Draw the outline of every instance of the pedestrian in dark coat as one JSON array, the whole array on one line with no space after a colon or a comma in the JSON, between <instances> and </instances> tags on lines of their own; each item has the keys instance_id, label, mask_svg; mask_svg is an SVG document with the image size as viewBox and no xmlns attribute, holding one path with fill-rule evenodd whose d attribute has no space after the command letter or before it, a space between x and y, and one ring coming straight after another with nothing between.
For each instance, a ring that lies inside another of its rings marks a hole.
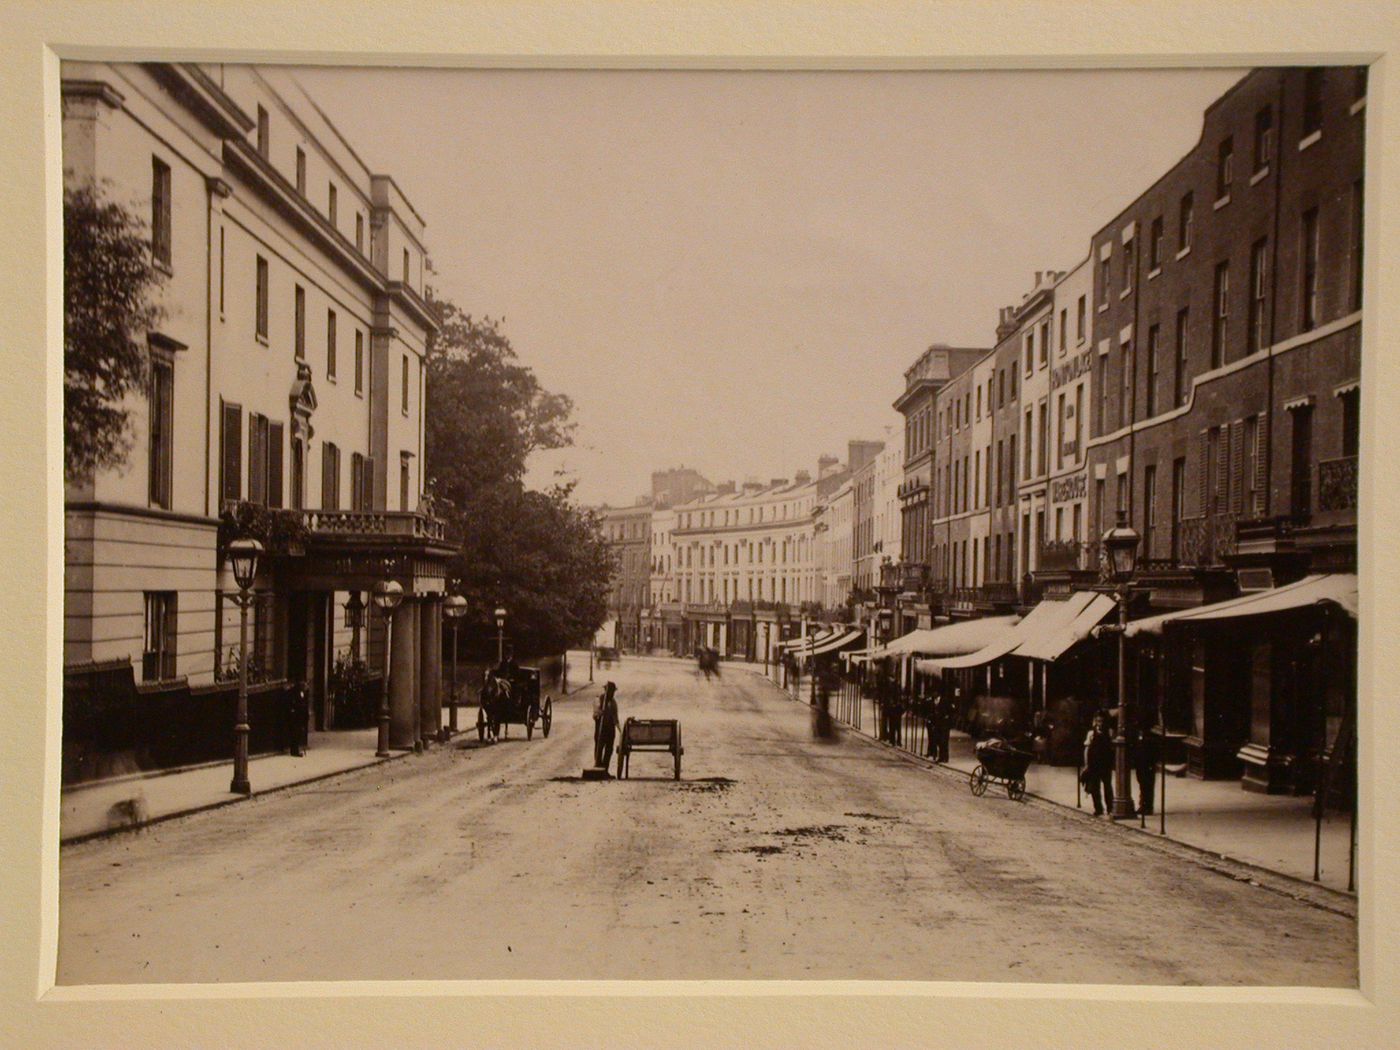
<instances>
[{"instance_id":1,"label":"pedestrian in dark coat","mask_svg":"<svg viewBox=\"0 0 1400 1050\"><path fill-rule=\"evenodd\" d=\"M1107 810L1111 812L1113 801L1112 781L1114 769L1114 747L1105 716L1101 713L1095 715L1090 729L1084 742L1083 770L1081 775L1082 783L1093 802L1095 815L1101 815Z\"/></svg>"},{"instance_id":2,"label":"pedestrian in dark coat","mask_svg":"<svg viewBox=\"0 0 1400 1050\"><path fill-rule=\"evenodd\" d=\"M607 769L611 761L619 719L618 705L615 697L616 685L610 681L606 683L604 693L600 695L595 705L593 716L595 721L594 764L596 768Z\"/></svg>"}]
</instances>

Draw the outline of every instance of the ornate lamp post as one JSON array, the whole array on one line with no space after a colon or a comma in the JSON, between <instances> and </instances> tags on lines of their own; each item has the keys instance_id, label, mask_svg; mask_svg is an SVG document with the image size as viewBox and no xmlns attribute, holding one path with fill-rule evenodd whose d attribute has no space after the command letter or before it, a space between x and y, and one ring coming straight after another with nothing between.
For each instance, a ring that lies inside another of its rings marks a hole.
<instances>
[{"instance_id":1,"label":"ornate lamp post","mask_svg":"<svg viewBox=\"0 0 1400 1050\"><path fill-rule=\"evenodd\" d=\"M384 672L378 723L376 757L387 757L389 753L390 700L389 700L392 633L392 614L403 600L403 588L397 581L385 579L376 583L372 592L372 600L383 616L385 625L385 649Z\"/></svg>"},{"instance_id":2,"label":"ornate lamp post","mask_svg":"<svg viewBox=\"0 0 1400 1050\"><path fill-rule=\"evenodd\" d=\"M247 613L253 599L250 589L256 575L259 558L264 549L257 540L245 537L232 541L229 545L227 554L239 591L235 601L240 610L239 687L235 721L234 766L230 792L246 795L252 794L248 775L249 725L247 687Z\"/></svg>"},{"instance_id":3,"label":"ornate lamp post","mask_svg":"<svg viewBox=\"0 0 1400 1050\"><path fill-rule=\"evenodd\" d=\"M1119 618L1115 630L1118 636L1118 697L1119 711L1115 739L1115 773L1114 796L1111 814L1114 819L1130 819L1135 815L1130 790L1130 769L1127 737L1129 714L1126 680L1126 655L1125 632L1130 594L1140 536L1128 523L1125 514L1120 511L1115 526L1104 534L1102 541L1110 577L1115 586L1115 595L1119 608Z\"/></svg>"},{"instance_id":4,"label":"ornate lamp post","mask_svg":"<svg viewBox=\"0 0 1400 1050\"><path fill-rule=\"evenodd\" d=\"M453 594L447 597L443 603L443 611L448 618L452 629L452 651L450 700L449 705L450 714L447 734L449 738L458 732L457 681L457 667L458 657L457 630L459 621L467 611L467 602L462 596Z\"/></svg>"},{"instance_id":5,"label":"ornate lamp post","mask_svg":"<svg viewBox=\"0 0 1400 1050\"><path fill-rule=\"evenodd\" d=\"M502 607L497 607L494 612L494 616L498 631L498 664L504 660L504 628L507 616L507 610Z\"/></svg>"}]
</instances>

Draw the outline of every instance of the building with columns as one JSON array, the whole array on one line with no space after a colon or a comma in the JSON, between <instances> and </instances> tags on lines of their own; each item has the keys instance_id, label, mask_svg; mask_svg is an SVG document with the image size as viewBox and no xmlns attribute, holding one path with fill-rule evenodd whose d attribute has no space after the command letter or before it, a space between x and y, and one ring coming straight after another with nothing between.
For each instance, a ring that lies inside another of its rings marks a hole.
<instances>
[{"instance_id":1,"label":"building with columns","mask_svg":"<svg viewBox=\"0 0 1400 1050\"><path fill-rule=\"evenodd\" d=\"M409 748L439 730L440 605L451 547L422 500L424 347L437 322L424 297L425 223L390 175L373 172L288 73L272 68L173 63L123 64L64 62L62 70L63 157L66 185L99 184L117 200L144 202L154 264L164 277L159 328L142 334L150 356L150 386L127 403L135 423L127 465L68 483L65 495L65 777L94 776L103 733L93 714L105 702L163 711L162 727L138 726L121 745L137 768L229 753L232 747L231 699L238 673L239 616L225 548L240 531L252 531L267 547L252 591L249 658L253 749L279 747L289 691L303 684L309 696L307 727L322 730L342 723L331 688L337 662L366 658L374 674L384 669L382 621L361 611L375 582L393 578L406 592L393 621L392 745Z\"/></svg>"}]
</instances>

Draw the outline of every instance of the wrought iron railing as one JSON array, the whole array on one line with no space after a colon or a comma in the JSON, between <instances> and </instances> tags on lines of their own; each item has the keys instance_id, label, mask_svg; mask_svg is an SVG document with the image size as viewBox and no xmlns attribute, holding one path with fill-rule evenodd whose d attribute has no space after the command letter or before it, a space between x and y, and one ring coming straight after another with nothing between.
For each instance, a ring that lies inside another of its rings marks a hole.
<instances>
[{"instance_id":1,"label":"wrought iron railing","mask_svg":"<svg viewBox=\"0 0 1400 1050\"><path fill-rule=\"evenodd\" d=\"M1039 546L1037 562L1038 570L1046 572L1080 570L1094 567L1095 562L1091 558L1096 555L1097 543L1070 540L1044 542Z\"/></svg>"},{"instance_id":2,"label":"wrought iron railing","mask_svg":"<svg viewBox=\"0 0 1400 1050\"><path fill-rule=\"evenodd\" d=\"M1318 462L1318 511L1323 512L1343 511L1356 508L1358 496L1358 461L1356 455Z\"/></svg>"},{"instance_id":3,"label":"wrought iron railing","mask_svg":"<svg viewBox=\"0 0 1400 1050\"><path fill-rule=\"evenodd\" d=\"M1206 567L1222 565L1224 557L1235 553L1237 540L1236 528L1239 516L1235 514L1221 514L1185 519L1179 523L1178 546L1178 561L1181 566Z\"/></svg>"}]
</instances>

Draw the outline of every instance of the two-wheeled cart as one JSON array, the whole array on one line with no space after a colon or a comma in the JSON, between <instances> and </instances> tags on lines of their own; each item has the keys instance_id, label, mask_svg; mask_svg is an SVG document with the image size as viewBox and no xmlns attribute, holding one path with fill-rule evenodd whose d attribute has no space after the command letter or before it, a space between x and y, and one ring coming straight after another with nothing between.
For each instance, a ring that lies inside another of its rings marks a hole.
<instances>
[{"instance_id":1,"label":"two-wheeled cart","mask_svg":"<svg viewBox=\"0 0 1400 1050\"><path fill-rule=\"evenodd\" d=\"M978 744L975 751L979 763L969 777L970 790L976 797L984 795L989 784L1004 784L1009 799L1018 800L1024 798L1026 786L1026 771L1034 756L1032 752L1017 748L1001 740L992 739Z\"/></svg>"}]
</instances>

